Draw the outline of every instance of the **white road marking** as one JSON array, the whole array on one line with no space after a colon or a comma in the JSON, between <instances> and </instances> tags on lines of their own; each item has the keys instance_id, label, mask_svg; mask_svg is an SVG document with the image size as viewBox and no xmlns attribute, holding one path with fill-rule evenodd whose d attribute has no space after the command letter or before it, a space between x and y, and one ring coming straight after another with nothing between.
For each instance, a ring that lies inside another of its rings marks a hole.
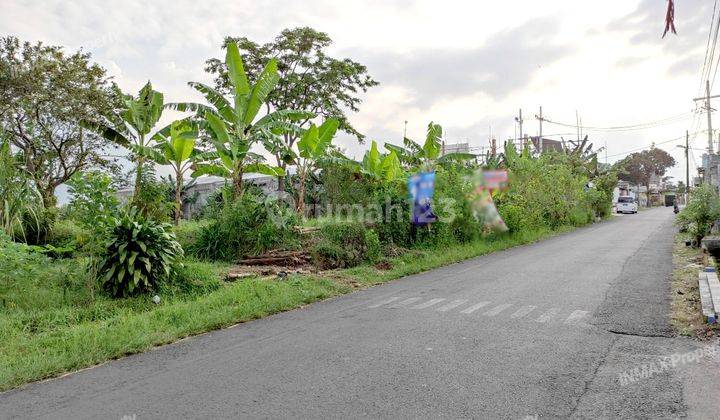
<instances>
[{"instance_id":1,"label":"white road marking","mask_svg":"<svg viewBox=\"0 0 720 420\"><path fill-rule=\"evenodd\" d=\"M406 306L413 303L420 301L423 298L417 297L412 297L414 298L409 298L397 303L397 304L392 305L392 307L397 307Z\"/></svg>"},{"instance_id":2,"label":"white road marking","mask_svg":"<svg viewBox=\"0 0 720 420\"><path fill-rule=\"evenodd\" d=\"M432 306L438 303L447 300L443 298L436 298L430 300L426 302L415 306L410 309L424 309Z\"/></svg>"},{"instance_id":3,"label":"white road marking","mask_svg":"<svg viewBox=\"0 0 720 420\"><path fill-rule=\"evenodd\" d=\"M467 302L467 300L463 299L459 299L461 300L455 300L437 309L437 311L443 312L448 311L457 307Z\"/></svg>"},{"instance_id":4,"label":"white road marking","mask_svg":"<svg viewBox=\"0 0 720 420\"><path fill-rule=\"evenodd\" d=\"M469 307L461 312L461 313L466 314L471 314L471 313L488 305L492 302L488 301L483 301Z\"/></svg>"},{"instance_id":5,"label":"white road marking","mask_svg":"<svg viewBox=\"0 0 720 420\"><path fill-rule=\"evenodd\" d=\"M536 319L536 323L537 322L543 323L549 321L553 318L560 312L560 308L552 308L546 312Z\"/></svg>"},{"instance_id":6,"label":"white road marking","mask_svg":"<svg viewBox=\"0 0 720 420\"><path fill-rule=\"evenodd\" d=\"M577 310L573 312L572 312L568 318L565 321L566 324L573 324L577 323L580 319L584 318L588 313L588 311Z\"/></svg>"},{"instance_id":7,"label":"white road marking","mask_svg":"<svg viewBox=\"0 0 720 420\"><path fill-rule=\"evenodd\" d=\"M379 303L369 306L369 308L377 308L381 306L395 301L401 298L399 297L393 297L388 299L387 299Z\"/></svg>"},{"instance_id":8,"label":"white road marking","mask_svg":"<svg viewBox=\"0 0 720 420\"><path fill-rule=\"evenodd\" d=\"M510 316L513 318L521 318L527 315L537 308L537 306L530 305L528 306L524 306L519 309L514 313Z\"/></svg>"},{"instance_id":9,"label":"white road marking","mask_svg":"<svg viewBox=\"0 0 720 420\"><path fill-rule=\"evenodd\" d=\"M484 313L483 315L488 316L495 316L497 315L506 309L510 308L513 305L509 304L503 304L497 306L489 311Z\"/></svg>"}]
</instances>

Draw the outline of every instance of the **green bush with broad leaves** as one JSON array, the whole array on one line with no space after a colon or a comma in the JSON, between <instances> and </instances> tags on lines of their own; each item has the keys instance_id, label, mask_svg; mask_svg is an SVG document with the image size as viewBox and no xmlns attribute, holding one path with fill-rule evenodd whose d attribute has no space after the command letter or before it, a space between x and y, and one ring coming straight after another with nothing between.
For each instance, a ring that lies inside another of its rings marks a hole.
<instances>
[{"instance_id":1,"label":"green bush with broad leaves","mask_svg":"<svg viewBox=\"0 0 720 420\"><path fill-rule=\"evenodd\" d=\"M157 289L159 285L166 281L173 275L176 265L183 256L183 251L172 232L170 224L157 222L140 215L136 209L130 208L117 218L108 233L108 243L99 263L98 274L104 289L113 297L125 297Z\"/></svg>"},{"instance_id":2,"label":"green bush with broad leaves","mask_svg":"<svg viewBox=\"0 0 720 420\"><path fill-rule=\"evenodd\" d=\"M696 246L699 245L703 237L710 233L713 223L720 218L720 198L714 188L707 184L702 185L693 190L687 205L678 215L676 222L682 229L688 233Z\"/></svg>"}]
</instances>

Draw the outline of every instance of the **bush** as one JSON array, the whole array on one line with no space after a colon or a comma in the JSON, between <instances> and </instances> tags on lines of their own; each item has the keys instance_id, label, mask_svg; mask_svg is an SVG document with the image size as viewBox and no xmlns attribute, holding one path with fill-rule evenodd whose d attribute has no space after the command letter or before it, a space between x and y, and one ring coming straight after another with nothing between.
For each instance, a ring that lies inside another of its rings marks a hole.
<instances>
[{"instance_id":1,"label":"bush","mask_svg":"<svg viewBox=\"0 0 720 420\"><path fill-rule=\"evenodd\" d=\"M115 297L124 297L155 289L163 282L169 279L175 270L175 265L183 255L182 249L176 240L169 224L161 224L138 214L137 210L133 208L123 213L117 220L109 233L109 242L99 264L98 274L104 289L111 295Z\"/></svg>"},{"instance_id":2,"label":"bush","mask_svg":"<svg viewBox=\"0 0 720 420\"><path fill-rule=\"evenodd\" d=\"M202 231L209 223L207 220L197 221L199 220L181 220L179 225L173 227L173 232L175 233L177 240L185 251L188 252L195 246Z\"/></svg>"},{"instance_id":3,"label":"bush","mask_svg":"<svg viewBox=\"0 0 720 420\"><path fill-rule=\"evenodd\" d=\"M374 227L382 244L406 247L412 245L412 236L411 211L407 190L405 185L393 184L380 186L374 193L374 201L377 207L380 211L380 220L377 220Z\"/></svg>"},{"instance_id":4,"label":"bush","mask_svg":"<svg viewBox=\"0 0 720 420\"><path fill-rule=\"evenodd\" d=\"M325 224L321 229L319 241L312 248L313 258L317 266L324 269L335 268L344 268L356 266L364 262L375 262L380 256L381 247L377 232L371 229L367 229L362 222L341 222Z\"/></svg>"},{"instance_id":5,"label":"bush","mask_svg":"<svg viewBox=\"0 0 720 420\"><path fill-rule=\"evenodd\" d=\"M683 230L687 231L696 245L699 245L703 237L709 233L714 222L720 218L720 199L714 188L707 184L703 184L691 193L690 199L687 205L678 215L676 222Z\"/></svg>"},{"instance_id":6,"label":"bush","mask_svg":"<svg viewBox=\"0 0 720 420\"><path fill-rule=\"evenodd\" d=\"M248 255L256 255L274 248L291 249L298 247L298 235L293 229L297 222L294 211L281 203L270 199L266 200L248 193L231 204L226 204L213 218L209 224L201 228L196 242L188 247L188 252L201 258L207 259L232 261Z\"/></svg>"},{"instance_id":7,"label":"bush","mask_svg":"<svg viewBox=\"0 0 720 420\"><path fill-rule=\"evenodd\" d=\"M90 171L75 174L68 183L71 200L67 207L67 216L75 220L87 229L96 232L104 229L111 224L119 209L119 203L116 197L116 191L109 175L98 171Z\"/></svg>"},{"instance_id":8,"label":"bush","mask_svg":"<svg viewBox=\"0 0 720 420\"><path fill-rule=\"evenodd\" d=\"M161 284L160 288L163 295L169 296L176 295L203 295L219 289L222 284L222 282L211 264L205 262L195 261L186 261L181 265L177 266L169 282Z\"/></svg>"}]
</instances>

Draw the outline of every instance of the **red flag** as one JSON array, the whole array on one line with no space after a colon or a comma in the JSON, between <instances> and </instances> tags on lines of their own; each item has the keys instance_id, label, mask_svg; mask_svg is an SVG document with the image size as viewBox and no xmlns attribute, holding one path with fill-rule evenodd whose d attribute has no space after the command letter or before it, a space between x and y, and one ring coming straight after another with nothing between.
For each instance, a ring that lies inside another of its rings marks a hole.
<instances>
[{"instance_id":1,"label":"red flag","mask_svg":"<svg viewBox=\"0 0 720 420\"><path fill-rule=\"evenodd\" d=\"M666 15L666 20L664 32L661 38L664 38L669 30L673 33L677 35L676 29L674 23L674 0L668 0L668 7Z\"/></svg>"}]
</instances>

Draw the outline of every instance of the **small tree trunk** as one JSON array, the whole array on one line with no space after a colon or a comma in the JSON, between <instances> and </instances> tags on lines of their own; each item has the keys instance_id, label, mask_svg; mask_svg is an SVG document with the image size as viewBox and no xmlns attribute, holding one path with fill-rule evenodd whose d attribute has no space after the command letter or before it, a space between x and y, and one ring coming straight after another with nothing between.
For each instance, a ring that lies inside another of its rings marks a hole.
<instances>
[{"instance_id":1,"label":"small tree trunk","mask_svg":"<svg viewBox=\"0 0 720 420\"><path fill-rule=\"evenodd\" d=\"M305 218L305 188L306 172L306 168L302 168L300 175L300 181L298 199L298 203L297 210L298 214L301 218Z\"/></svg>"},{"instance_id":2,"label":"small tree trunk","mask_svg":"<svg viewBox=\"0 0 720 420\"><path fill-rule=\"evenodd\" d=\"M137 164L135 184L134 186L132 202L137 202L139 195L140 191L140 187L142 180L142 173L144 161L141 157L138 157Z\"/></svg>"},{"instance_id":3,"label":"small tree trunk","mask_svg":"<svg viewBox=\"0 0 720 420\"><path fill-rule=\"evenodd\" d=\"M55 196L55 187L50 185L41 190L41 194L44 208L47 209L54 207L57 203L57 200Z\"/></svg>"},{"instance_id":4,"label":"small tree trunk","mask_svg":"<svg viewBox=\"0 0 720 420\"><path fill-rule=\"evenodd\" d=\"M175 210L175 216L174 221L176 226L179 225L180 220L182 216L182 197L183 179L181 173L176 173L176 179Z\"/></svg>"},{"instance_id":5,"label":"small tree trunk","mask_svg":"<svg viewBox=\"0 0 720 420\"><path fill-rule=\"evenodd\" d=\"M239 170L237 174L235 176L233 180L233 200L236 200L242 197L244 191L243 190L243 171Z\"/></svg>"}]
</instances>

